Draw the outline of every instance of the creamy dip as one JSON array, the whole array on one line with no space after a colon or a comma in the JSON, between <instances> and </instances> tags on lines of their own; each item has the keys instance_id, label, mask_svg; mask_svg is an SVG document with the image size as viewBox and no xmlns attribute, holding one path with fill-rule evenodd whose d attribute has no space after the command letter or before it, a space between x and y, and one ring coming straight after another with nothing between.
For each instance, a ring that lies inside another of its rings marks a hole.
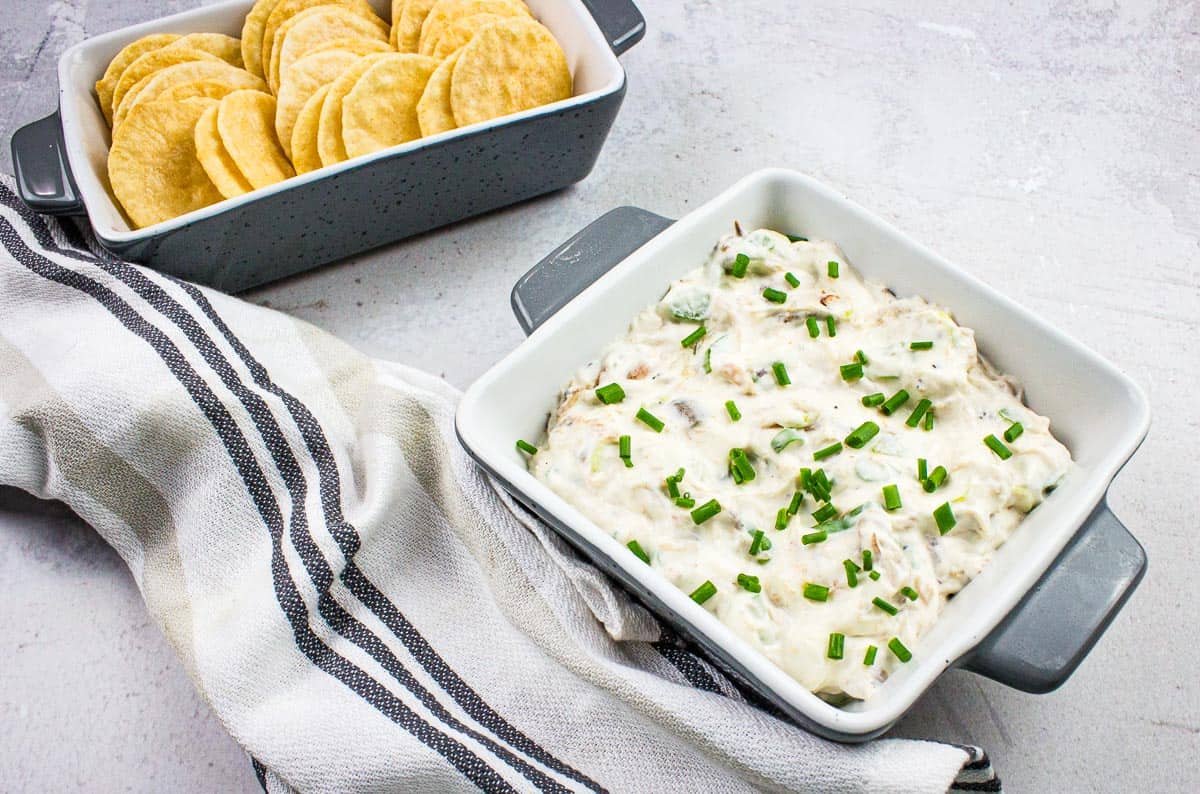
<instances>
[{"instance_id":1,"label":"creamy dip","mask_svg":"<svg viewBox=\"0 0 1200 794\"><path fill-rule=\"evenodd\" d=\"M951 597L982 570L993 553L1068 471L1071 453L1050 434L1049 421L1024 406L1014 382L995 372L977 351L972 330L958 325L947 311L918 297L897 298L884 285L861 278L833 242L792 240L771 230L723 237L706 264L673 283L659 303L636 316L628 332L568 382L529 466L534 475L792 676L817 694L862 698L909 658Z\"/></svg>"}]
</instances>

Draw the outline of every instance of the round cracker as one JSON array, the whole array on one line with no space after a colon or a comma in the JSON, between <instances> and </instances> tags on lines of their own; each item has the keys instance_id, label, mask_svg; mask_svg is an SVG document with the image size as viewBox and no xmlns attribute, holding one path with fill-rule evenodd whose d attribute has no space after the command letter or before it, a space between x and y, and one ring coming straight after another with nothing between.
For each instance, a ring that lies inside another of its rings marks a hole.
<instances>
[{"instance_id":1,"label":"round cracker","mask_svg":"<svg viewBox=\"0 0 1200 794\"><path fill-rule=\"evenodd\" d=\"M322 164L318 148L318 135L320 118L323 105L332 84L326 84L310 97L300 112L292 133L291 146L293 166L298 175L321 168Z\"/></svg>"},{"instance_id":2,"label":"round cracker","mask_svg":"<svg viewBox=\"0 0 1200 794\"><path fill-rule=\"evenodd\" d=\"M342 120L342 137L348 157L355 158L420 138L421 134L416 108L431 75L438 65L437 60L408 52L381 56L358 80L343 101Z\"/></svg>"},{"instance_id":3,"label":"round cracker","mask_svg":"<svg viewBox=\"0 0 1200 794\"><path fill-rule=\"evenodd\" d=\"M223 34L209 33L192 33L184 36L168 46L172 48L178 47L194 49L209 52L227 63L238 68L243 68L244 64L242 57L240 40Z\"/></svg>"},{"instance_id":4,"label":"round cracker","mask_svg":"<svg viewBox=\"0 0 1200 794\"><path fill-rule=\"evenodd\" d=\"M326 5L343 7L369 20L378 18L371 5L364 0L280 0L268 16L264 29L261 57L265 74L271 62L276 33L281 26L294 16L305 10L318 6Z\"/></svg>"},{"instance_id":5,"label":"round cracker","mask_svg":"<svg viewBox=\"0 0 1200 794\"><path fill-rule=\"evenodd\" d=\"M218 128L222 142L240 171L256 190L295 176L295 172L278 141L274 128L276 101L271 95L260 91L245 90L231 93L221 100L218 113Z\"/></svg>"},{"instance_id":6,"label":"round cracker","mask_svg":"<svg viewBox=\"0 0 1200 794\"><path fill-rule=\"evenodd\" d=\"M221 80L201 79L174 86L163 91L156 97L156 101L173 102L196 98L203 98L219 100L233 91L244 90L245 86L235 86Z\"/></svg>"},{"instance_id":7,"label":"round cracker","mask_svg":"<svg viewBox=\"0 0 1200 794\"><path fill-rule=\"evenodd\" d=\"M356 39L375 40L386 44L388 32L386 24L380 19L368 20L339 6L318 6L300 12L281 25L276 34L270 62L268 66L268 82L276 93L287 69L297 60L329 41L340 39Z\"/></svg>"},{"instance_id":8,"label":"round cracker","mask_svg":"<svg viewBox=\"0 0 1200 794\"><path fill-rule=\"evenodd\" d=\"M100 81L95 84L95 88L101 109L110 127L112 126L114 114L113 95L116 85L126 68L141 55L168 45L180 38L178 34L155 34L143 37L125 46L113 57Z\"/></svg>"},{"instance_id":9,"label":"round cracker","mask_svg":"<svg viewBox=\"0 0 1200 794\"><path fill-rule=\"evenodd\" d=\"M161 93L175 86L203 79L219 79L231 86L231 90L246 88L266 89L264 82L248 72L221 61L198 60L186 62L163 68L145 77L128 91L114 119L114 128L120 124L131 108L144 101L152 101L160 98Z\"/></svg>"},{"instance_id":10,"label":"round cracker","mask_svg":"<svg viewBox=\"0 0 1200 794\"><path fill-rule=\"evenodd\" d=\"M241 51L245 68L253 74L261 78L266 78L262 67L261 53L266 20L273 9L278 4L279 0L256 0L246 17L243 26L241 36Z\"/></svg>"},{"instance_id":11,"label":"round cracker","mask_svg":"<svg viewBox=\"0 0 1200 794\"><path fill-rule=\"evenodd\" d=\"M395 51L386 43L372 39L350 38L339 38L319 45L307 54L308 55L335 49L350 52L362 56L384 53L391 53Z\"/></svg>"},{"instance_id":12,"label":"round cracker","mask_svg":"<svg viewBox=\"0 0 1200 794\"><path fill-rule=\"evenodd\" d=\"M318 152L324 166L330 166L348 160L342 137L343 101L362 74L382 58L390 57L386 54L366 56L347 69L331 84L322 107L318 132Z\"/></svg>"},{"instance_id":13,"label":"round cracker","mask_svg":"<svg viewBox=\"0 0 1200 794\"><path fill-rule=\"evenodd\" d=\"M204 207L221 200L222 196L205 172L196 155L194 132L198 120L208 108L217 106L215 100L191 99L180 102L147 102L135 108L115 136L108 160L108 175L114 195L135 227L146 227Z\"/></svg>"},{"instance_id":14,"label":"round cracker","mask_svg":"<svg viewBox=\"0 0 1200 794\"><path fill-rule=\"evenodd\" d=\"M423 53L440 60L446 58L467 44L480 29L507 18L503 15L484 13L460 18L451 22L429 46L428 51ZM421 47L425 46L424 39Z\"/></svg>"},{"instance_id":15,"label":"round cracker","mask_svg":"<svg viewBox=\"0 0 1200 794\"><path fill-rule=\"evenodd\" d=\"M249 192L253 189L249 181L240 171L227 150L219 134L218 125L219 102L207 108L197 121L194 133L197 158L209 178L224 198L234 198Z\"/></svg>"},{"instance_id":16,"label":"round cracker","mask_svg":"<svg viewBox=\"0 0 1200 794\"><path fill-rule=\"evenodd\" d=\"M438 0L405 0L398 21L394 21L395 35L393 45L398 51L416 53L418 49L423 23Z\"/></svg>"},{"instance_id":17,"label":"round cracker","mask_svg":"<svg viewBox=\"0 0 1200 794\"><path fill-rule=\"evenodd\" d=\"M290 159L290 138L296 119L307 100L322 86L333 81L347 68L363 56L343 50L328 50L307 56L299 60L289 69L288 78L281 86L278 98L275 125L278 138Z\"/></svg>"},{"instance_id":18,"label":"round cracker","mask_svg":"<svg viewBox=\"0 0 1200 794\"><path fill-rule=\"evenodd\" d=\"M572 79L564 52L547 28L532 19L511 18L484 28L463 48L452 77L451 106L458 126L465 126L568 98L572 95Z\"/></svg>"},{"instance_id":19,"label":"round cracker","mask_svg":"<svg viewBox=\"0 0 1200 794\"><path fill-rule=\"evenodd\" d=\"M159 70L174 65L191 61L203 60L221 62L219 58L207 52L188 48L177 48L171 49L170 45L161 49L151 51L140 56L128 66L122 74L114 90L113 100L114 118L119 114L121 104L129 90L141 80Z\"/></svg>"},{"instance_id":20,"label":"round cracker","mask_svg":"<svg viewBox=\"0 0 1200 794\"><path fill-rule=\"evenodd\" d=\"M454 68L461 54L461 50L455 52L441 62L431 76L417 105L417 114L422 136L427 136L454 129L458 126L453 115L450 97L451 80Z\"/></svg>"},{"instance_id":21,"label":"round cracker","mask_svg":"<svg viewBox=\"0 0 1200 794\"><path fill-rule=\"evenodd\" d=\"M418 52L427 55L431 53L433 44L455 20L486 13L507 17L521 17L533 19L529 10L521 0L438 0L423 23L419 41Z\"/></svg>"},{"instance_id":22,"label":"round cracker","mask_svg":"<svg viewBox=\"0 0 1200 794\"><path fill-rule=\"evenodd\" d=\"M399 30L399 21L401 17L405 0L391 0L390 6L391 14L390 21L391 23L389 35L389 42L394 49L396 47Z\"/></svg>"}]
</instances>

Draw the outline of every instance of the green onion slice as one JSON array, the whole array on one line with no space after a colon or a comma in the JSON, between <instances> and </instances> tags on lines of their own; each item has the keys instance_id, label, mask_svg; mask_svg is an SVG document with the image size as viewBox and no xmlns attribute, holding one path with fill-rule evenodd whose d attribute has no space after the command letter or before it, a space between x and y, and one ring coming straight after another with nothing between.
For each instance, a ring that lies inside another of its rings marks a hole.
<instances>
[{"instance_id":1,"label":"green onion slice","mask_svg":"<svg viewBox=\"0 0 1200 794\"><path fill-rule=\"evenodd\" d=\"M838 515L838 511L836 507L830 503L827 503L811 514L813 519L818 525L830 520Z\"/></svg>"},{"instance_id":2,"label":"green onion slice","mask_svg":"<svg viewBox=\"0 0 1200 794\"><path fill-rule=\"evenodd\" d=\"M737 576L737 584L747 591L754 593L760 593L762 588L759 580L757 576L740 573Z\"/></svg>"},{"instance_id":3,"label":"green onion slice","mask_svg":"<svg viewBox=\"0 0 1200 794\"><path fill-rule=\"evenodd\" d=\"M635 417L648 426L657 433L661 433L665 426L663 422L645 409L644 407L640 407Z\"/></svg>"},{"instance_id":4,"label":"green onion slice","mask_svg":"<svg viewBox=\"0 0 1200 794\"><path fill-rule=\"evenodd\" d=\"M868 407L875 407L881 405L886 400L886 396L882 393L872 393L874 394L865 395L861 401L863 406Z\"/></svg>"},{"instance_id":5,"label":"green onion slice","mask_svg":"<svg viewBox=\"0 0 1200 794\"><path fill-rule=\"evenodd\" d=\"M848 382L853 382L863 377L863 365L857 362L840 366L840 372L842 379Z\"/></svg>"},{"instance_id":6,"label":"green onion slice","mask_svg":"<svg viewBox=\"0 0 1200 794\"><path fill-rule=\"evenodd\" d=\"M900 593L910 600L915 601L919 600L919 595L916 590L909 586L901 587Z\"/></svg>"},{"instance_id":7,"label":"green onion slice","mask_svg":"<svg viewBox=\"0 0 1200 794\"><path fill-rule=\"evenodd\" d=\"M787 511L787 507L780 509L777 513L775 524L775 529L781 531L786 529L790 521L791 516Z\"/></svg>"},{"instance_id":8,"label":"green onion slice","mask_svg":"<svg viewBox=\"0 0 1200 794\"><path fill-rule=\"evenodd\" d=\"M863 567L864 571L873 572L873 555L872 551L868 549L864 549L862 553Z\"/></svg>"},{"instance_id":9,"label":"green onion slice","mask_svg":"<svg viewBox=\"0 0 1200 794\"><path fill-rule=\"evenodd\" d=\"M872 604L881 610L893 616L898 615L899 609L887 601L877 596L872 599Z\"/></svg>"},{"instance_id":10,"label":"green onion slice","mask_svg":"<svg viewBox=\"0 0 1200 794\"><path fill-rule=\"evenodd\" d=\"M1011 443L1021 436L1023 432L1023 425L1019 422L1014 421L1005 431L1003 435L1005 441Z\"/></svg>"},{"instance_id":11,"label":"green onion slice","mask_svg":"<svg viewBox=\"0 0 1200 794\"><path fill-rule=\"evenodd\" d=\"M532 456L538 452L537 448L531 444L519 438L516 442L516 448L520 451Z\"/></svg>"},{"instance_id":12,"label":"green onion slice","mask_svg":"<svg viewBox=\"0 0 1200 794\"><path fill-rule=\"evenodd\" d=\"M819 584L811 583L805 583L803 587L803 595L806 599L823 602L828 600L830 588Z\"/></svg>"},{"instance_id":13,"label":"green onion slice","mask_svg":"<svg viewBox=\"0 0 1200 794\"><path fill-rule=\"evenodd\" d=\"M839 262L831 260L827 262L827 273L829 277L835 279L839 277Z\"/></svg>"},{"instance_id":14,"label":"green onion slice","mask_svg":"<svg viewBox=\"0 0 1200 794\"><path fill-rule=\"evenodd\" d=\"M933 341L915 341L910 344L910 350L916 351L933 349Z\"/></svg>"},{"instance_id":15,"label":"green onion slice","mask_svg":"<svg viewBox=\"0 0 1200 794\"><path fill-rule=\"evenodd\" d=\"M781 387L786 386L791 384L789 375L785 365L781 362L774 362L772 365L772 370L776 381Z\"/></svg>"},{"instance_id":16,"label":"green onion slice","mask_svg":"<svg viewBox=\"0 0 1200 794\"><path fill-rule=\"evenodd\" d=\"M816 338L819 336L820 332L819 326L816 318L811 316L806 319L806 325L811 338Z\"/></svg>"},{"instance_id":17,"label":"green onion slice","mask_svg":"<svg viewBox=\"0 0 1200 794\"><path fill-rule=\"evenodd\" d=\"M763 298L772 303L781 304L785 303L787 299L787 293L781 291L767 286L762 293Z\"/></svg>"},{"instance_id":18,"label":"green onion slice","mask_svg":"<svg viewBox=\"0 0 1200 794\"><path fill-rule=\"evenodd\" d=\"M874 436L878 434L880 428L877 424L871 421L866 421L848 435L845 439L845 444L853 449L862 449Z\"/></svg>"},{"instance_id":19,"label":"green onion slice","mask_svg":"<svg viewBox=\"0 0 1200 794\"><path fill-rule=\"evenodd\" d=\"M793 288L798 288L800 285L800 279L791 272L787 272L784 277L786 282Z\"/></svg>"},{"instance_id":20,"label":"green onion slice","mask_svg":"<svg viewBox=\"0 0 1200 794\"><path fill-rule=\"evenodd\" d=\"M622 387L616 383L610 383L595 390L595 393L600 402L607 405L619 403L624 400L626 395Z\"/></svg>"},{"instance_id":21,"label":"green onion slice","mask_svg":"<svg viewBox=\"0 0 1200 794\"><path fill-rule=\"evenodd\" d=\"M854 358L861 364L865 366L865 365L869 364L869 361L863 350L860 349L856 351Z\"/></svg>"},{"instance_id":22,"label":"green onion slice","mask_svg":"<svg viewBox=\"0 0 1200 794\"><path fill-rule=\"evenodd\" d=\"M743 278L746 274L750 261L749 257L745 254L739 252L736 256L730 271L733 276L737 278Z\"/></svg>"},{"instance_id":23,"label":"green onion slice","mask_svg":"<svg viewBox=\"0 0 1200 794\"><path fill-rule=\"evenodd\" d=\"M707 580L693 591L689 596L698 604L703 604L717 593L717 587L709 580Z\"/></svg>"},{"instance_id":24,"label":"green onion slice","mask_svg":"<svg viewBox=\"0 0 1200 794\"><path fill-rule=\"evenodd\" d=\"M841 633L831 633L829 637L827 653L828 658L836 660L841 660L844 656L844 648L845 636Z\"/></svg>"},{"instance_id":25,"label":"green onion slice","mask_svg":"<svg viewBox=\"0 0 1200 794\"><path fill-rule=\"evenodd\" d=\"M722 509L720 503L715 499L711 499L691 512L692 519L696 525L702 524L720 513Z\"/></svg>"},{"instance_id":26,"label":"green onion slice","mask_svg":"<svg viewBox=\"0 0 1200 794\"><path fill-rule=\"evenodd\" d=\"M1001 460L1006 460L1012 457L1012 452L997 438L990 433L983 441Z\"/></svg>"},{"instance_id":27,"label":"green onion slice","mask_svg":"<svg viewBox=\"0 0 1200 794\"><path fill-rule=\"evenodd\" d=\"M918 458L917 463L917 479L922 482L927 479L928 475L926 458Z\"/></svg>"},{"instance_id":28,"label":"green onion slice","mask_svg":"<svg viewBox=\"0 0 1200 794\"><path fill-rule=\"evenodd\" d=\"M934 510L933 515L940 534L944 535L951 531L957 523L949 502L946 502Z\"/></svg>"},{"instance_id":29,"label":"green onion slice","mask_svg":"<svg viewBox=\"0 0 1200 794\"><path fill-rule=\"evenodd\" d=\"M868 575L874 581L878 581L881 577L881 573L877 570L871 570Z\"/></svg>"},{"instance_id":30,"label":"green onion slice","mask_svg":"<svg viewBox=\"0 0 1200 794\"><path fill-rule=\"evenodd\" d=\"M930 400L922 398L917 404L906 421L906 425L913 428L918 427L923 417L932 405Z\"/></svg>"},{"instance_id":31,"label":"green onion slice","mask_svg":"<svg viewBox=\"0 0 1200 794\"><path fill-rule=\"evenodd\" d=\"M878 649L876 645L869 645L866 650L863 661L864 666L872 666L875 662Z\"/></svg>"},{"instance_id":32,"label":"green onion slice","mask_svg":"<svg viewBox=\"0 0 1200 794\"><path fill-rule=\"evenodd\" d=\"M814 461L821 461L833 456L841 452L843 447L842 442L835 442L835 443L813 453L813 457Z\"/></svg>"},{"instance_id":33,"label":"green onion slice","mask_svg":"<svg viewBox=\"0 0 1200 794\"><path fill-rule=\"evenodd\" d=\"M847 583L850 588L856 588L858 585L858 580L857 576L859 569L857 565L850 559L845 559L843 563L846 575Z\"/></svg>"},{"instance_id":34,"label":"green onion slice","mask_svg":"<svg viewBox=\"0 0 1200 794\"><path fill-rule=\"evenodd\" d=\"M646 564L650 564L650 558L647 552L642 547L637 540L631 540L626 544L629 550Z\"/></svg>"},{"instance_id":35,"label":"green onion slice","mask_svg":"<svg viewBox=\"0 0 1200 794\"><path fill-rule=\"evenodd\" d=\"M733 399L725 402L725 407L729 416L730 416L731 420L735 422L741 419L742 416Z\"/></svg>"},{"instance_id":36,"label":"green onion slice","mask_svg":"<svg viewBox=\"0 0 1200 794\"><path fill-rule=\"evenodd\" d=\"M704 326L700 326L681 340L681 346L685 348L691 347L700 341L706 334L706 329Z\"/></svg>"},{"instance_id":37,"label":"green onion slice","mask_svg":"<svg viewBox=\"0 0 1200 794\"><path fill-rule=\"evenodd\" d=\"M676 506L686 509L692 509L695 505L695 499L691 497L689 493L686 493L675 499Z\"/></svg>"},{"instance_id":38,"label":"green onion slice","mask_svg":"<svg viewBox=\"0 0 1200 794\"><path fill-rule=\"evenodd\" d=\"M802 534L801 541L803 545L811 545L823 542L827 539L828 536L826 530L819 530L814 532L803 535Z\"/></svg>"},{"instance_id":39,"label":"green onion slice","mask_svg":"<svg viewBox=\"0 0 1200 794\"><path fill-rule=\"evenodd\" d=\"M902 507L901 497L900 496L898 486L894 484L890 484L883 487L882 491L884 499L884 505L886 510L890 511L898 509Z\"/></svg>"},{"instance_id":40,"label":"green onion slice","mask_svg":"<svg viewBox=\"0 0 1200 794\"><path fill-rule=\"evenodd\" d=\"M909 394L905 389L901 389L889 398L880 406L880 410L886 417L892 414L907 402L909 398Z\"/></svg>"},{"instance_id":41,"label":"green onion slice","mask_svg":"<svg viewBox=\"0 0 1200 794\"><path fill-rule=\"evenodd\" d=\"M804 500L804 494L802 491L796 490L793 495L790 503L786 511L791 515L796 515L798 512Z\"/></svg>"},{"instance_id":42,"label":"green onion slice","mask_svg":"<svg viewBox=\"0 0 1200 794\"><path fill-rule=\"evenodd\" d=\"M792 428L784 428L775 435L770 442L773 449L776 453L780 453L789 445L795 442L799 442L803 443L803 437L800 432Z\"/></svg>"},{"instance_id":43,"label":"green onion slice","mask_svg":"<svg viewBox=\"0 0 1200 794\"><path fill-rule=\"evenodd\" d=\"M752 541L749 550L750 556L755 556L761 551L765 551L771 549L771 543L763 531L756 528L753 532Z\"/></svg>"},{"instance_id":44,"label":"green onion slice","mask_svg":"<svg viewBox=\"0 0 1200 794\"><path fill-rule=\"evenodd\" d=\"M903 644L898 638L892 638L888 643L888 647L892 652L901 662L906 663L911 660L912 654Z\"/></svg>"},{"instance_id":45,"label":"green onion slice","mask_svg":"<svg viewBox=\"0 0 1200 794\"><path fill-rule=\"evenodd\" d=\"M828 336L833 337L837 335L836 321L833 315L826 316L826 325Z\"/></svg>"},{"instance_id":46,"label":"green onion slice","mask_svg":"<svg viewBox=\"0 0 1200 794\"><path fill-rule=\"evenodd\" d=\"M938 489L943 483L947 477L948 473L944 466L938 465L923 482L923 488L928 493L932 493Z\"/></svg>"}]
</instances>

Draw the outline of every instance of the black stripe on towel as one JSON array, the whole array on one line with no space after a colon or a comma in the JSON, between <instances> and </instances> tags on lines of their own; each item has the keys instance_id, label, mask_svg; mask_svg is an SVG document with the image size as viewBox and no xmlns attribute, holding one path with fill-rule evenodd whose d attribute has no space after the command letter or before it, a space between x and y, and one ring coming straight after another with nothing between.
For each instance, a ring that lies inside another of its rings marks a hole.
<instances>
[{"instance_id":1,"label":"black stripe on towel","mask_svg":"<svg viewBox=\"0 0 1200 794\"><path fill-rule=\"evenodd\" d=\"M290 535L318 592L318 610L332 628L361 647L446 724L477 739L541 789L548 791L567 791L561 785L490 739L460 722L416 680L380 639L342 608L329 593L333 574L307 529L305 477L266 403L242 384L238 376L191 314L139 270L117 259L99 260L80 251L78 257L90 262L122 281L181 329L229 389L236 394L252 418L287 485L293 504ZM604 791L598 784L554 757L501 717L457 675L407 619L357 567L352 559L360 544L356 530L341 517L340 483L331 451L320 426L307 407L275 385L264 368L235 337L201 293L192 285L171 279L193 297L251 369L256 383L285 400L319 468L332 468L333 480L322 475L319 491L324 507L326 522L348 561L340 577L350 591L395 632L432 677L475 719L502 738L553 769L597 791ZM61 253L71 253L56 246L48 230L36 215L27 219L40 243Z\"/></svg>"},{"instance_id":2,"label":"black stripe on towel","mask_svg":"<svg viewBox=\"0 0 1200 794\"><path fill-rule=\"evenodd\" d=\"M266 770L263 764L258 759L251 756L251 763L257 780L264 792L268 791L266 776Z\"/></svg>"},{"instance_id":3,"label":"black stripe on towel","mask_svg":"<svg viewBox=\"0 0 1200 794\"><path fill-rule=\"evenodd\" d=\"M312 663L344 684L367 702L439 754L480 788L490 791L515 791L493 768L465 746L429 724L377 681L329 647L314 633L308 623L308 611L292 579L282 551L283 519L266 479L247 442L223 403L200 377L166 335L145 320L109 288L88 277L43 258L28 247L7 219L0 218L0 242L19 263L43 278L78 290L96 300L130 331L147 342L195 402L222 441L268 529L272 542L272 576L277 599L292 628L298 647ZM0 184L0 197L16 199L6 187Z\"/></svg>"},{"instance_id":4,"label":"black stripe on towel","mask_svg":"<svg viewBox=\"0 0 1200 794\"><path fill-rule=\"evenodd\" d=\"M509 744L552 769L598 792L604 791L600 784L557 758L506 720L497 712L455 672L418 630L357 566L353 559L359 544L357 530L345 520L341 505L341 482L335 458L320 423L304 403L275 383L266 369L231 330L199 289L185 282L176 282L191 298L222 335L250 371L256 385L282 399L301 433L318 470L321 500L326 522L347 559L347 564L340 577L349 590L386 624L433 679L475 720Z\"/></svg>"}]
</instances>

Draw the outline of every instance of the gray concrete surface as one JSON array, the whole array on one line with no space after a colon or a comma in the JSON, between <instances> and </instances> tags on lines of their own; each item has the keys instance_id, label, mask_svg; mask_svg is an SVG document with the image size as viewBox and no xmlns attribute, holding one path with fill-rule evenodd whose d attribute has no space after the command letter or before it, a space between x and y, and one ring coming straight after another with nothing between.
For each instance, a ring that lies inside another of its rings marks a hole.
<instances>
[{"instance_id":1,"label":"gray concrete surface","mask_svg":"<svg viewBox=\"0 0 1200 794\"><path fill-rule=\"evenodd\" d=\"M1147 547L1151 569L1138 594L1070 682L1052 695L1027 696L966 673L948 673L901 724L895 734L979 743L992 753L1009 790L1180 791L1194 789L1200 743L1200 684L1194 668L1200 501L1196 497L1200 236L1200 6L1194 2L902 3L642 1L650 32L623 60L630 76L628 100L592 177L572 190L416 239L253 293L251 299L306 318L373 354L423 367L464 387L522 339L508 311L508 289L525 268L580 226L615 205L634 203L670 216L683 213L752 169L773 164L807 171L870 207L1113 360L1146 388L1156 421L1145 446L1112 486L1111 504ZM0 790L240 790L255 786L248 764L197 695L148 617L118 557L64 511L0 491ZM189 1L0 2L0 131L6 141L16 127L52 109L57 54L80 38L191 6ZM0 168L12 169L5 146Z\"/></svg>"}]
</instances>

